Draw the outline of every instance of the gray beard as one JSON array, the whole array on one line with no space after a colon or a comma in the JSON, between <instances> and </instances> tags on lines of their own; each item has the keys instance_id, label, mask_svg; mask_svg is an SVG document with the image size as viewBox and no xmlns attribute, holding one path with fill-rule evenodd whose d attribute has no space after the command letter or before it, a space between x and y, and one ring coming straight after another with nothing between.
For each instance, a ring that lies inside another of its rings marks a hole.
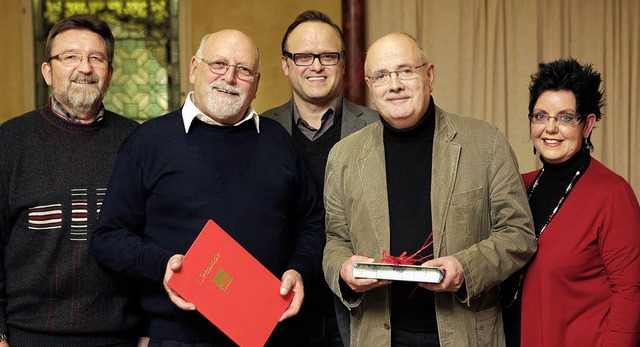
<instances>
[{"instance_id":1,"label":"gray beard","mask_svg":"<svg viewBox=\"0 0 640 347\"><path fill-rule=\"evenodd\" d=\"M237 100L231 100L214 95L215 91L211 91L206 97L205 106L211 115L213 115L221 119L226 120L231 119L238 116L242 108L243 104L241 98Z\"/></svg>"},{"instance_id":2,"label":"gray beard","mask_svg":"<svg viewBox=\"0 0 640 347\"><path fill-rule=\"evenodd\" d=\"M73 109L80 113L87 113L94 109L100 105L105 94L97 88L83 89L76 92L71 85L69 88L58 95L54 95L58 101L69 106Z\"/></svg>"}]
</instances>

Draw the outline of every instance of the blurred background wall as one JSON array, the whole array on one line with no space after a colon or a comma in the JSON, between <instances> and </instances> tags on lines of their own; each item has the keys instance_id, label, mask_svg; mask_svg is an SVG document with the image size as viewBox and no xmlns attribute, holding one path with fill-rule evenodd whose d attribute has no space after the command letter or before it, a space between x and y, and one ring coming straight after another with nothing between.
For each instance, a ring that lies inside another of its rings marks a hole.
<instances>
[{"instance_id":1,"label":"blurred background wall","mask_svg":"<svg viewBox=\"0 0 640 347\"><path fill-rule=\"evenodd\" d=\"M187 74L189 62L203 34L227 28L241 29L254 39L262 53L262 74L257 98L252 106L259 112L281 104L290 98L290 87L280 68L280 43L285 30L296 15L305 10L314 9L325 12L342 27L344 4L363 3L363 31L359 32L365 47L387 32L403 31L414 35L422 44L430 59L436 66L435 99L437 104L447 110L482 119L493 124L505 133L516 154L522 173L541 166L532 152L527 123L528 83L539 62L572 57L583 63L591 63L603 75L606 101L603 120L596 125L592 138L595 147L594 156L629 181L639 196L640 183L640 0L544 0L532 1L510 0L280 0L273 1L253 0L219 1L215 0L179 0L179 97L181 101L191 88ZM0 74L3 78L0 88L0 123L36 107L34 87L42 78L39 68L34 68L34 32L33 5L44 0L2 0L0 4L0 12L4 15L0 25ZM359 78L350 82L366 89L364 81Z\"/></svg>"},{"instance_id":2,"label":"blurred background wall","mask_svg":"<svg viewBox=\"0 0 640 347\"><path fill-rule=\"evenodd\" d=\"M187 71L190 59L197 49L203 34L229 28L235 28L243 31L253 38L261 51L262 71L258 95L253 105L258 112L264 111L289 99L291 95L289 84L280 67L280 49L282 37L287 27L300 12L310 9L320 10L328 14L339 26L342 21L340 0L313 1L309 0L280 0L276 1L250 0L238 0L225 2L206 0L180 0L179 4L180 20L180 92L182 100L191 89L188 79ZM0 23L0 40L2 47L0 51L0 74L5 82L0 84L0 123L35 108L34 79L42 79L40 70L34 71L32 0L2 0L0 4L0 11L4 18Z\"/></svg>"}]
</instances>

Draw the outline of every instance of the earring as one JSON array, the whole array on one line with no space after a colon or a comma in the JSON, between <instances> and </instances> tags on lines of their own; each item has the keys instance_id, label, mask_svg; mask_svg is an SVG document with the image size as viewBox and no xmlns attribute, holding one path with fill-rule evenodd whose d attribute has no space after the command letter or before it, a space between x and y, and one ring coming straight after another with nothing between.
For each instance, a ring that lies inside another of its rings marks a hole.
<instances>
[{"instance_id":1,"label":"earring","mask_svg":"<svg viewBox=\"0 0 640 347\"><path fill-rule=\"evenodd\" d=\"M536 147L534 145L533 147L533 154L536 155L537 153Z\"/></svg>"},{"instance_id":2,"label":"earring","mask_svg":"<svg viewBox=\"0 0 640 347\"><path fill-rule=\"evenodd\" d=\"M589 143L589 139L585 137L583 142L583 152L584 150L587 154L588 153L590 152Z\"/></svg>"}]
</instances>

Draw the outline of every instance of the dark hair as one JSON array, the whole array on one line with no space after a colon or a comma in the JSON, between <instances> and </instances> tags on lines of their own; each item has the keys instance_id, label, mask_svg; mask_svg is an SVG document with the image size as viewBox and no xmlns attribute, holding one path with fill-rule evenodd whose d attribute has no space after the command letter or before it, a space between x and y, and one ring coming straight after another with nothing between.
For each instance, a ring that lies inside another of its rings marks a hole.
<instances>
[{"instance_id":1,"label":"dark hair","mask_svg":"<svg viewBox=\"0 0 640 347\"><path fill-rule=\"evenodd\" d=\"M49 32L48 35L45 48L45 59L49 59L51 52L53 42L56 36L68 30L75 29L89 30L101 36L106 44L107 50L107 56L109 61L109 65L111 68L113 62L115 42L113 35L107 23L92 15L81 14L68 17L56 23Z\"/></svg>"},{"instance_id":2,"label":"dark hair","mask_svg":"<svg viewBox=\"0 0 640 347\"><path fill-rule=\"evenodd\" d=\"M594 69L592 64L588 64L582 65L572 57L568 59L562 59L546 63L540 63L538 66L538 71L531 76L531 82L529 88L530 95L529 100L529 114L531 114L536 103L540 95L547 90L552 90L556 91L563 90L571 91L574 95L576 100L576 112L581 115L595 114L597 122L604 116L601 110L605 103L603 97L604 91L601 87L602 80L600 74ZM589 148L593 148L590 139L591 133L586 141Z\"/></svg>"},{"instance_id":3,"label":"dark hair","mask_svg":"<svg viewBox=\"0 0 640 347\"><path fill-rule=\"evenodd\" d=\"M335 29L339 35L341 41L342 47L341 51L345 49L345 44L343 34L341 30L327 15L322 12L314 10L308 10L298 15L294 21L290 24L285 33L282 41L281 48L282 54L284 54L286 42L291 32L299 25L305 22L320 22L325 23L329 25Z\"/></svg>"}]
</instances>

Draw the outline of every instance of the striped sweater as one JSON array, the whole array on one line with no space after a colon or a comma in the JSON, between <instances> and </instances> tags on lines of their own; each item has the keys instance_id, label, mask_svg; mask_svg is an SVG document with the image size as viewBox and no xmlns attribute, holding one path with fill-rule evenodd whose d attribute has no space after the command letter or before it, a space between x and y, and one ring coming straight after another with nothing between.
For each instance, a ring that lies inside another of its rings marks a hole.
<instances>
[{"instance_id":1,"label":"striped sweater","mask_svg":"<svg viewBox=\"0 0 640 347\"><path fill-rule=\"evenodd\" d=\"M106 110L103 120L89 124L72 123L56 115L48 105L0 124L0 244L2 251L0 262L0 332L8 332L11 346L71 346L107 344L131 340L132 330L137 323L130 314L125 322L123 312L131 309L129 299L115 275L105 272L89 254L88 233L95 225L120 143L136 127L136 123Z\"/></svg>"}]
</instances>

